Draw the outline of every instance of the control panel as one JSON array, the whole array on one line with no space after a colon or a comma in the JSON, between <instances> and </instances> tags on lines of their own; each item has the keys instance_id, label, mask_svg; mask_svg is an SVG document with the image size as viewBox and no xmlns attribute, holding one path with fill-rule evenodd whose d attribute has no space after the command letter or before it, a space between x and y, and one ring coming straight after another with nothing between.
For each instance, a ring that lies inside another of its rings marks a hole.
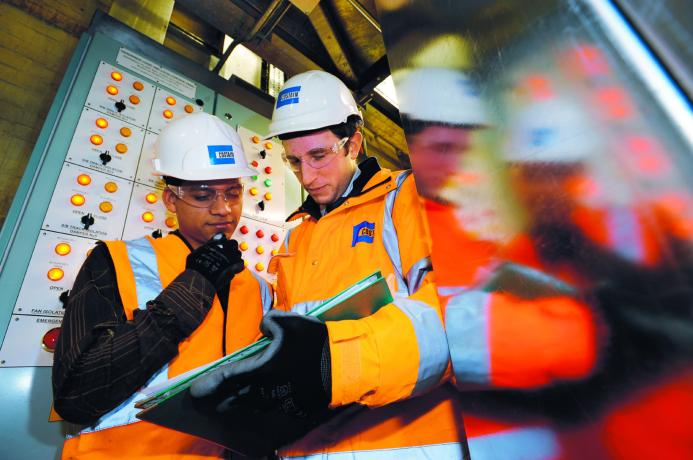
<instances>
[{"instance_id":1,"label":"control panel","mask_svg":"<svg viewBox=\"0 0 693 460\"><path fill-rule=\"evenodd\" d=\"M153 147L160 132L171 121L205 109L203 101L189 92L185 95L142 76L128 68L102 61L98 65L75 126L50 199L0 350L0 367L33 366L51 366L66 299L85 257L98 240L133 239L146 235L159 236L177 228L176 216L166 210L162 202L163 181L152 173ZM241 137L248 162L259 173L244 180L245 194L243 216L233 236L238 240L247 268L271 281L267 269L271 257L279 249L285 233L286 201L284 189L286 175L281 156L281 146L242 126L234 125Z\"/></svg>"}]
</instances>

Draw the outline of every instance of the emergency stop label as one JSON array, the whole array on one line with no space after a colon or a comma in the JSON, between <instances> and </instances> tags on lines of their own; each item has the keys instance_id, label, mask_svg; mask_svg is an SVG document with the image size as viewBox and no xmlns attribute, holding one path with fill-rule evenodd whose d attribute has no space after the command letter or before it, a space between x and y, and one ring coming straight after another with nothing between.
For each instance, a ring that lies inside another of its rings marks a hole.
<instances>
[{"instance_id":1,"label":"emergency stop label","mask_svg":"<svg viewBox=\"0 0 693 460\"><path fill-rule=\"evenodd\" d=\"M232 145L209 145L208 150L211 164L214 165L235 164L235 158Z\"/></svg>"},{"instance_id":2,"label":"emergency stop label","mask_svg":"<svg viewBox=\"0 0 693 460\"><path fill-rule=\"evenodd\" d=\"M375 227L375 223L371 222L363 221L353 227L352 247L354 247L359 243L367 243L372 244L374 240Z\"/></svg>"},{"instance_id":3,"label":"emergency stop label","mask_svg":"<svg viewBox=\"0 0 693 460\"><path fill-rule=\"evenodd\" d=\"M294 104L299 102L299 94L302 86L294 86L292 87L286 88L278 94L276 108L279 108L286 105Z\"/></svg>"}]
</instances>

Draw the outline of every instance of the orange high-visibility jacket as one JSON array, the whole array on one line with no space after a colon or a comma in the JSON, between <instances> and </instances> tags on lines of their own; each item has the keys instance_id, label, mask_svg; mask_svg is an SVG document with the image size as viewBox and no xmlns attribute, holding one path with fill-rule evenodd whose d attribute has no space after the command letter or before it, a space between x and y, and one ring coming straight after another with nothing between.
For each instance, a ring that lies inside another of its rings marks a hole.
<instances>
[{"instance_id":1,"label":"orange high-visibility jacket","mask_svg":"<svg viewBox=\"0 0 693 460\"><path fill-rule=\"evenodd\" d=\"M143 387L121 405L102 417L94 426L86 428L65 441L62 455L64 459L110 460L114 458L135 459L181 459L222 458L223 448L198 438L136 419L133 403L142 398ZM230 290L227 327L224 332L224 315L219 300L215 295L212 307L204 320L190 336L179 344L179 355L156 373L146 386L150 386L222 357L222 339L224 333L229 352L251 343L260 336L259 325L263 313L271 307L272 293L268 283L244 269L232 279ZM131 241L110 241L106 243L115 268L118 287L127 319L132 320L136 308L146 308L146 302L154 298L185 269L186 256L191 252L178 236L169 235L158 239L147 237Z\"/></svg>"},{"instance_id":2,"label":"orange high-visibility jacket","mask_svg":"<svg viewBox=\"0 0 693 460\"><path fill-rule=\"evenodd\" d=\"M476 285L485 272L492 270L496 259L505 255L495 243L474 239L466 232L454 216L454 207L427 200L426 208L432 241L432 259L444 314L455 384L461 389L526 389L542 387L560 379L580 378L589 374L596 360L595 327L589 308L568 296L523 299L506 292L484 292ZM505 459L524 458L533 460L557 458L560 454L559 440L552 429L540 423L527 424L464 414L464 425L472 457ZM538 257L532 245L521 239L513 248L514 261L539 268Z\"/></svg>"},{"instance_id":3,"label":"orange high-visibility jacket","mask_svg":"<svg viewBox=\"0 0 693 460\"><path fill-rule=\"evenodd\" d=\"M386 276L395 273L397 280L397 299L371 316L358 320L327 322L331 355L333 408L355 402L368 408L330 421L282 451L282 455L289 458L429 458L462 459L464 438L459 409L453 402L454 390L448 386L435 388L446 376L449 360L446 340L436 293L430 270L429 248L424 226L421 204L412 179L406 172L392 172L382 169L371 178L360 195L350 197L338 207L318 220L305 214L299 214L306 219L288 234L279 255L273 261L278 272L277 289L278 307L303 313L319 302L330 297L378 269Z\"/></svg>"}]
</instances>

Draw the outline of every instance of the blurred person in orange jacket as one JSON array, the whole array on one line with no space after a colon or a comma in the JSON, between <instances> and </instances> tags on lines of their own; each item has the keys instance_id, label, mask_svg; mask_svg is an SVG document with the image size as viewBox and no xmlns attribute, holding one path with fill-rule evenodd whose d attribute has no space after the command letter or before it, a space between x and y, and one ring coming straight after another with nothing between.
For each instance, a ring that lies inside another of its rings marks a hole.
<instances>
[{"instance_id":1,"label":"blurred person in orange jacket","mask_svg":"<svg viewBox=\"0 0 693 460\"><path fill-rule=\"evenodd\" d=\"M432 258L441 299L445 309L447 332L456 384L464 391L461 395L468 407L470 402L465 393L470 389L529 388L541 387L562 379L580 378L589 374L595 363L595 328L589 307L557 290L547 298L525 298L505 292L485 292L475 288L479 272L492 269L501 251L497 243L475 238L458 219L456 206L444 199L444 189L453 177L461 172L461 159L469 150L475 131L490 125L477 89L467 75L452 69L422 68L403 72L394 76L417 185L425 201L432 242ZM472 458L554 458L560 449L553 432L544 426L541 418L517 422L504 417L485 417L465 413L465 424ZM572 344L565 344L566 333L576 338Z\"/></svg>"}]
</instances>

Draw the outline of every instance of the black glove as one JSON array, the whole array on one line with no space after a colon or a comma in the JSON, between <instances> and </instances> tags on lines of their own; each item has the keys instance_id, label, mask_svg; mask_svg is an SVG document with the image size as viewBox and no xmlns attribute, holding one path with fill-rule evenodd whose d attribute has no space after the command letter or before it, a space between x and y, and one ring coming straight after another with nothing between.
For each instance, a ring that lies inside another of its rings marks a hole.
<instances>
[{"instance_id":1,"label":"black glove","mask_svg":"<svg viewBox=\"0 0 693 460\"><path fill-rule=\"evenodd\" d=\"M189 391L194 398L199 398L199 406L204 410L218 414L226 414L233 419L242 419L246 430L256 433L262 433L273 448L277 448L299 438L328 418L331 412L328 408L331 397L331 377L328 335L326 326L317 319L293 313L272 310L263 318L261 329L264 334L272 339L268 347L256 355L235 363L226 364L195 381Z\"/></svg>"},{"instance_id":2,"label":"black glove","mask_svg":"<svg viewBox=\"0 0 693 460\"><path fill-rule=\"evenodd\" d=\"M217 291L226 288L235 275L243 270L244 266L241 253L235 240L229 240L220 232L203 245L194 250L187 256L186 263L186 268L196 271L202 275L214 285Z\"/></svg>"}]
</instances>

